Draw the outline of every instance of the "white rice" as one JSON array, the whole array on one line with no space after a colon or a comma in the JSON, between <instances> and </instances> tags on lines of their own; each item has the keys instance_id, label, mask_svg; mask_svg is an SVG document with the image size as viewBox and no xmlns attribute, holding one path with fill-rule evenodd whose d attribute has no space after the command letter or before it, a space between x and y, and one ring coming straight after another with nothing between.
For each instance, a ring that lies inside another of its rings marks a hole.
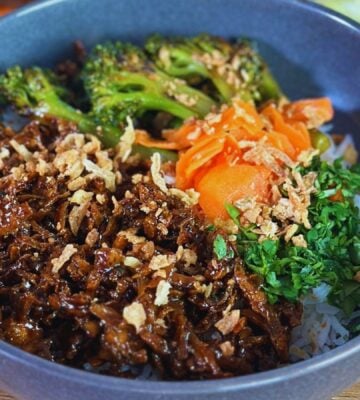
<instances>
[{"instance_id":1,"label":"white rice","mask_svg":"<svg viewBox=\"0 0 360 400\"><path fill-rule=\"evenodd\" d=\"M340 309L331 305L326 302L330 289L329 285L323 284L315 289L302 300L304 309L301 326L295 328L292 332L290 351L291 361L298 361L302 359L306 359L316 355L324 353L347 342L350 336L349 332L345 327L349 321Z\"/></svg>"}]
</instances>

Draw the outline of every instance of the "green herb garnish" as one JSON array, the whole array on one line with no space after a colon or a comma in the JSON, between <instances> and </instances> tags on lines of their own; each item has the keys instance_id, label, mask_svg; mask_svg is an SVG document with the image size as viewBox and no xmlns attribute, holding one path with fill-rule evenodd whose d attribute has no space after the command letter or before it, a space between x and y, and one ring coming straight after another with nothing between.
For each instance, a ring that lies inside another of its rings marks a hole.
<instances>
[{"instance_id":1,"label":"green herb garnish","mask_svg":"<svg viewBox=\"0 0 360 400\"><path fill-rule=\"evenodd\" d=\"M225 241L224 237L219 234L218 234L215 239L213 244L214 252L218 260L220 260L226 257L228 253L226 241Z\"/></svg>"},{"instance_id":2,"label":"green herb garnish","mask_svg":"<svg viewBox=\"0 0 360 400\"><path fill-rule=\"evenodd\" d=\"M297 234L303 234L307 244L307 248L294 246L291 242L287 243L283 239L258 241L258 236L251 232L251 228L241 228L237 238L237 247L239 254L243 259L247 268L259 275L263 278L263 287L272 303L278 301L280 297L284 297L288 300L295 301L323 283L327 284L332 288L329 297L330 302L342 308L348 315L360 304L360 284L352 279L360 269L360 242L359 231L360 221L358 208L354 204L354 197L360 190L360 175L355 168L351 170L344 167L340 159L331 164L321 161L317 156L308 168L299 168L300 174L305 175L312 170L318 174L315 183L317 192L312 195L309 211L309 220L312 227L308 230L301 225ZM237 218L233 209L228 208L229 216ZM330 197L337 195L338 202Z\"/></svg>"}]
</instances>

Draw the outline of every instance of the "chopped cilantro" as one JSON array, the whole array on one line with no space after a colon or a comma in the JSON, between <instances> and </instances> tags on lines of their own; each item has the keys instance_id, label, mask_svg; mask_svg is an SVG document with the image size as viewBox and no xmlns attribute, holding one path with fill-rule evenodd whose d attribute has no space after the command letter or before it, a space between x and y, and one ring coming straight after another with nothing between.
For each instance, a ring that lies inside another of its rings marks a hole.
<instances>
[{"instance_id":1,"label":"chopped cilantro","mask_svg":"<svg viewBox=\"0 0 360 400\"><path fill-rule=\"evenodd\" d=\"M215 231L216 229L216 227L212 224L211 224L206 227L206 231L211 232Z\"/></svg>"},{"instance_id":2,"label":"chopped cilantro","mask_svg":"<svg viewBox=\"0 0 360 400\"><path fill-rule=\"evenodd\" d=\"M238 216L239 218L240 213L239 211L234 205L230 204L226 203L228 204L225 204L225 208L227 212L230 217L235 223L235 224L239 225Z\"/></svg>"},{"instance_id":3,"label":"chopped cilantro","mask_svg":"<svg viewBox=\"0 0 360 400\"><path fill-rule=\"evenodd\" d=\"M225 240L224 237L219 234L218 234L215 239L213 244L214 248L214 252L219 261L220 260L226 257L228 253L227 249L227 245Z\"/></svg>"},{"instance_id":4,"label":"chopped cilantro","mask_svg":"<svg viewBox=\"0 0 360 400\"><path fill-rule=\"evenodd\" d=\"M304 175L313 170L318 174L315 184L317 191L313 196L309 208L309 218L312 228L308 230L301 226L298 232L304 235L307 243L307 248L294 246L291 242L287 243L282 239L258 241L258 236L252 232L252 227L245 228L241 226L237 239L237 245L238 251L248 269L259 275L263 278L263 287L272 303L277 302L281 296L291 301L295 301L324 282L331 286L329 301L340 307L349 315L360 303L360 284L352 279L360 269L360 240L359 233L360 223L359 210L354 204L354 197L360 190L360 175L354 167L352 170L344 168L340 159L331 164L321 161L316 157L309 168L299 168L300 173ZM229 215L234 219L238 220L238 216L232 207L227 207ZM341 193L337 201L332 200L331 196Z\"/></svg>"}]
</instances>

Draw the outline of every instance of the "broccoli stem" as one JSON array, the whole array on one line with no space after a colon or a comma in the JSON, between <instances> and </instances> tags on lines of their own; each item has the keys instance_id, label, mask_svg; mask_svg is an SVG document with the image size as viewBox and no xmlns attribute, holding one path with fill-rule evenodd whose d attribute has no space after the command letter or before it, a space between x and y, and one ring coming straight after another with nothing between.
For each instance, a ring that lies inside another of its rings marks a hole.
<instances>
[{"instance_id":1,"label":"broccoli stem","mask_svg":"<svg viewBox=\"0 0 360 400\"><path fill-rule=\"evenodd\" d=\"M166 98L153 93L143 92L138 92L126 93L116 92L101 98L100 98L98 103L100 109L115 106L119 104L123 104L135 102L142 105L141 106L143 110L153 110L164 111L182 119L186 119L192 116L196 115L196 113L183 106L175 101Z\"/></svg>"},{"instance_id":2,"label":"broccoli stem","mask_svg":"<svg viewBox=\"0 0 360 400\"><path fill-rule=\"evenodd\" d=\"M171 88L169 94L173 93L172 94L176 101L182 103L188 108L192 110L197 116L202 117L206 116L216 105L216 104L211 98L200 91L191 87L181 81L177 81L172 90L171 87L171 83L166 84ZM173 80L169 80L168 82L173 82ZM161 72L161 77L163 74Z\"/></svg>"},{"instance_id":3,"label":"broccoli stem","mask_svg":"<svg viewBox=\"0 0 360 400\"><path fill-rule=\"evenodd\" d=\"M160 71L156 70L157 72L146 77L138 73L130 73L122 70L108 79L114 81L114 89L111 95L119 100L105 104L115 105L117 101L127 103L134 101L141 105L147 110L153 110L164 111L182 119L185 119L194 115L202 117L208 114L211 109L215 106L215 102L203 93L189 86L183 81L168 77L167 75ZM99 89L100 97L102 89ZM173 97L173 100L168 97Z\"/></svg>"},{"instance_id":4,"label":"broccoli stem","mask_svg":"<svg viewBox=\"0 0 360 400\"><path fill-rule=\"evenodd\" d=\"M59 95L64 90L57 82L56 77L52 75L50 71L45 71L36 67L24 70L17 66L7 70L6 74L0 76L0 93L4 98L4 100L15 106L18 112L23 115L42 120L45 116L60 119L74 123L78 126L80 132L93 134L97 136L106 147L113 147L117 145L123 132L120 122L115 124L103 123L94 113L86 114L76 109L64 101ZM165 99L170 102L164 106L173 107L175 114L181 115L182 119L194 115L189 110L175 102ZM159 102L162 108L162 97L157 97L152 93L146 93L136 92L129 95L134 95L139 102L142 97L149 103ZM164 158L169 159L173 159L177 157L171 152L164 152ZM137 146L135 151L145 153L149 151L141 146ZM142 79L138 79L137 82L144 82L146 78ZM154 153L158 149L151 149ZM157 88L156 83L151 84ZM129 94L124 93L124 97ZM117 101L116 97L112 101Z\"/></svg>"},{"instance_id":5,"label":"broccoli stem","mask_svg":"<svg viewBox=\"0 0 360 400\"><path fill-rule=\"evenodd\" d=\"M228 104L231 100L236 94L234 91L233 87L228 84L224 81L224 78L218 75L214 72L210 74L210 77L214 85L218 91L222 100L226 102Z\"/></svg>"},{"instance_id":6,"label":"broccoli stem","mask_svg":"<svg viewBox=\"0 0 360 400\"><path fill-rule=\"evenodd\" d=\"M262 74L262 80L259 89L259 91L263 100L267 100L272 99L278 100L282 96L282 92L279 85L268 69L266 67L266 69Z\"/></svg>"},{"instance_id":7,"label":"broccoli stem","mask_svg":"<svg viewBox=\"0 0 360 400\"><path fill-rule=\"evenodd\" d=\"M278 99L281 95L281 91L261 57L252 47L250 43L243 40L233 44L220 38L207 35L202 35L191 38L164 38L158 35L154 35L148 39L145 47L147 52L157 67L171 76L187 79L189 84L198 83L205 80L211 81L215 89L213 96L229 104L235 96L247 101L255 101L260 103L269 99Z\"/></svg>"},{"instance_id":8,"label":"broccoli stem","mask_svg":"<svg viewBox=\"0 0 360 400\"><path fill-rule=\"evenodd\" d=\"M118 128L110 126L99 126L89 117L84 114L79 110L77 110L64 102L55 95L49 92L47 95L43 97L38 107L29 111L36 117L42 117L46 115L56 118L75 123L79 128L80 131L84 133L90 133L98 136L106 147L113 147L118 143L122 133Z\"/></svg>"}]
</instances>

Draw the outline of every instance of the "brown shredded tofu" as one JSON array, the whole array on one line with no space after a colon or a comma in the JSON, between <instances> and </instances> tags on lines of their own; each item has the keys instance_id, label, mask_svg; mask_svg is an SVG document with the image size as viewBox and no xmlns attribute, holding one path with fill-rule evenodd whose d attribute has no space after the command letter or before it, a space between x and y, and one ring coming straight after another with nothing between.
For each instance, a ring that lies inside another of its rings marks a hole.
<instances>
[{"instance_id":1,"label":"brown shredded tofu","mask_svg":"<svg viewBox=\"0 0 360 400\"><path fill-rule=\"evenodd\" d=\"M217 234L230 233L229 246L239 228L231 221L219 222L212 233L206 229L208 224L197 203L198 193L192 191L182 192L174 189L174 165L163 164L157 155L151 169L150 162L131 155L123 162L115 149L104 149L95 136L79 134L74 126L52 119L50 121L32 122L18 133L0 128L0 192L4 194L0 199L0 311L1 321L0 338L32 353L75 368L86 368L103 374L132 378L142 375L144 368L152 368L162 379L177 380L212 379L241 375L273 368L288 361L289 330L302 318L296 304L264 305L265 294L246 275L238 276L239 257L218 260L214 254L213 243ZM255 220L258 228L272 217L270 211L255 200L256 215L250 215L251 209L244 207L242 218ZM303 204L311 179L297 183L294 177L289 177L295 193ZM10 143L13 139L32 153L28 161ZM297 222L290 220L279 224L277 235L286 235L284 227ZM219 117L210 115L205 122L211 130ZM290 314L292 323L285 316Z\"/></svg>"}]
</instances>

